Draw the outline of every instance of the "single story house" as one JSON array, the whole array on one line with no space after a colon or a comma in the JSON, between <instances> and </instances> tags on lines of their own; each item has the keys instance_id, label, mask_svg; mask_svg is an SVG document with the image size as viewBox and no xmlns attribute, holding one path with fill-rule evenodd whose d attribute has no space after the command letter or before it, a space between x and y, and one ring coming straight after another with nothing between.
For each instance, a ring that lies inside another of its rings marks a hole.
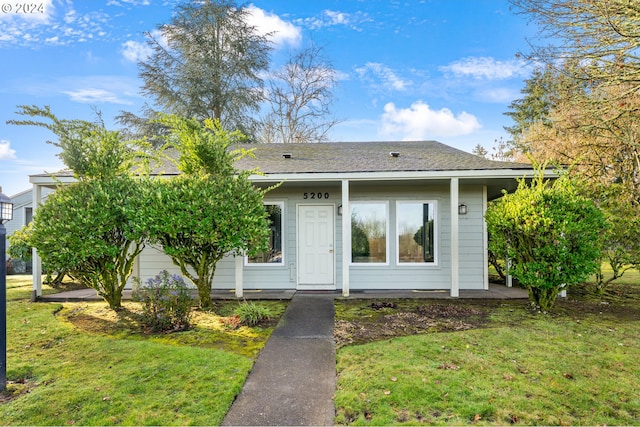
<instances>
[{"instance_id":1,"label":"single story house","mask_svg":"<svg viewBox=\"0 0 640 427\"><path fill-rule=\"evenodd\" d=\"M278 182L283 184L266 194L264 202L270 215L272 233L270 250L253 257L229 256L218 263L213 289L230 289L239 297L248 289L339 290L345 296L362 290L447 290L452 297L457 297L461 289L488 290L487 232L484 217L488 201L500 197L503 190L514 191L518 178L533 176L532 165L489 160L434 141L398 142L340 142L309 144L266 144L245 146L255 154L236 161L238 170L260 170L250 178L257 186L266 187ZM133 273L143 281L164 269L179 273L169 258L155 248L147 247L139 256ZM34 203L38 203L42 189L56 185L50 175L32 175L30 179L34 187ZM34 290L40 295L40 267L34 264ZM56 179L71 182L72 176L57 175ZM177 170L168 168L163 175L177 175Z\"/></svg>"}]
</instances>

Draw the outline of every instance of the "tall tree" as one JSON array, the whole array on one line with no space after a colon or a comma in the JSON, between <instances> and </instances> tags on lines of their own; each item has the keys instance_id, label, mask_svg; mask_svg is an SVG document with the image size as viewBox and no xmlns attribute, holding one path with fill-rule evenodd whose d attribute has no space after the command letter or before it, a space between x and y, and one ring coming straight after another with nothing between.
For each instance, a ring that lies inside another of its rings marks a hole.
<instances>
[{"instance_id":1,"label":"tall tree","mask_svg":"<svg viewBox=\"0 0 640 427\"><path fill-rule=\"evenodd\" d=\"M605 213L608 226L602 237L604 242L603 257L612 267L612 274L607 278L602 270L597 275L597 287L600 292L612 281L622 276L629 267L640 266L640 225L637 219L640 215L640 128L640 122L629 113L633 108L640 109L640 99L628 97L602 110L594 108L594 99L614 99L627 90L628 84L617 87L606 84L587 83L567 76L567 74L555 71L548 74L549 78L558 78L555 84L546 87L553 87L553 92L547 97L553 97L553 104L542 121L532 122L522 127L522 133L518 136L521 146L534 161L549 161L570 166L571 173L585 179L581 191L592 199Z\"/></svg>"},{"instance_id":2,"label":"tall tree","mask_svg":"<svg viewBox=\"0 0 640 427\"><path fill-rule=\"evenodd\" d=\"M543 62L552 67L556 67L565 63L575 64L569 70L571 77L582 81L617 87L626 86L629 91L618 94L620 98L637 93L640 88L640 62L638 52L640 45L640 5L637 1L627 0L510 0L516 12L523 14L540 26L540 42L531 44L532 52L526 56L533 60ZM610 103L611 99L598 99L597 103L601 105Z\"/></svg>"},{"instance_id":3,"label":"tall tree","mask_svg":"<svg viewBox=\"0 0 640 427\"><path fill-rule=\"evenodd\" d=\"M248 10L243 6L239 6L232 0L204 0L197 2L185 2L178 6L171 21L158 27L160 37L147 32L148 44L154 52L149 58L139 63L140 75L143 81L142 93L152 99L154 104L164 113L179 115L201 121L208 119L219 120L225 129L237 129L248 135L254 135L254 120L251 114L258 111L260 103L263 99L263 82L261 76L268 69L271 47L267 37L258 33L255 27L248 24L247 18ZM124 113L119 118L123 124L139 128L150 127L149 121L128 113ZM153 109L149 107L145 113L146 119L153 118Z\"/></svg>"},{"instance_id":4,"label":"tall tree","mask_svg":"<svg viewBox=\"0 0 640 427\"><path fill-rule=\"evenodd\" d=\"M269 74L267 100L268 112L260 124L258 138L259 142L270 143L276 142L289 143L322 142L328 139L328 132L338 121L331 116L330 107L333 97L332 91L337 83L336 72L327 58L323 55L322 48L314 44L293 55L285 65Z\"/></svg>"},{"instance_id":5,"label":"tall tree","mask_svg":"<svg viewBox=\"0 0 640 427\"><path fill-rule=\"evenodd\" d=\"M525 130L534 124L539 122L548 125L548 118L549 110L552 104L551 99L553 95L552 84L554 80L551 75L553 71L549 68L544 68L536 67L530 78L525 80L525 86L519 92L524 96L511 102L509 106L509 111L504 114L510 117L515 123L511 126L504 126L505 130L512 136L509 142L514 147L519 146L522 150L524 142L521 139Z\"/></svg>"}]
</instances>

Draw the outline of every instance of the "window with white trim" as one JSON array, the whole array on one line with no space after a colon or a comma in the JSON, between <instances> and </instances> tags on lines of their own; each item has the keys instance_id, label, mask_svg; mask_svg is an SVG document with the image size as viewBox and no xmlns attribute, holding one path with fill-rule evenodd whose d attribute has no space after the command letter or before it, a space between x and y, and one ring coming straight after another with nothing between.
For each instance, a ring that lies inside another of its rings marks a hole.
<instances>
[{"instance_id":1,"label":"window with white trim","mask_svg":"<svg viewBox=\"0 0 640 427\"><path fill-rule=\"evenodd\" d=\"M436 204L432 201L398 201L396 205L397 237L397 260L399 264L410 264L431 263L435 262L436 237L435 228L435 220Z\"/></svg>"},{"instance_id":2,"label":"window with white trim","mask_svg":"<svg viewBox=\"0 0 640 427\"><path fill-rule=\"evenodd\" d=\"M284 261L284 254L283 250L284 244L283 227L283 217L284 203L280 202L267 202L265 205L270 223L271 234L269 240L269 249L248 258L248 264L257 265L255 264L278 265L283 265Z\"/></svg>"},{"instance_id":3,"label":"window with white trim","mask_svg":"<svg viewBox=\"0 0 640 427\"><path fill-rule=\"evenodd\" d=\"M385 202L351 202L351 237L352 263L387 264L388 242L387 244L388 226L388 204Z\"/></svg>"}]
</instances>

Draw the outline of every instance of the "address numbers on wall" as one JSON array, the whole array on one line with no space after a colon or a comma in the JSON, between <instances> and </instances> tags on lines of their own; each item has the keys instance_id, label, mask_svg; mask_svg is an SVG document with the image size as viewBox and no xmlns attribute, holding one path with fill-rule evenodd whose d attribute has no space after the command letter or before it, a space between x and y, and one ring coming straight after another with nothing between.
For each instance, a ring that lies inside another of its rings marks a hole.
<instances>
[{"instance_id":1,"label":"address numbers on wall","mask_svg":"<svg viewBox=\"0 0 640 427\"><path fill-rule=\"evenodd\" d=\"M303 199L307 200L308 199L312 200L319 199L329 199L330 195L328 192L304 192L303 195Z\"/></svg>"}]
</instances>

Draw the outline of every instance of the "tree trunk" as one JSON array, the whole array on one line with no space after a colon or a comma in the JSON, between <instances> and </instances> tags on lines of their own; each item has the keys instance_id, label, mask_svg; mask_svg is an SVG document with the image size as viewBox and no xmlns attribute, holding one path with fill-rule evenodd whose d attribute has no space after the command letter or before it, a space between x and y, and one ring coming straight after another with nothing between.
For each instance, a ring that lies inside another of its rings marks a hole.
<instances>
[{"instance_id":1,"label":"tree trunk","mask_svg":"<svg viewBox=\"0 0 640 427\"><path fill-rule=\"evenodd\" d=\"M200 277L196 284L198 291L199 302L200 308L204 310L210 310L213 306L213 302L211 296L211 285L207 282L205 278Z\"/></svg>"},{"instance_id":2,"label":"tree trunk","mask_svg":"<svg viewBox=\"0 0 640 427\"><path fill-rule=\"evenodd\" d=\"M540 288L528 287L529 298L532 303L543 312L549 312L553 307L557 298L560 289L559 285L555 287L542 289Z\"/></svg>"}]
</instances>

